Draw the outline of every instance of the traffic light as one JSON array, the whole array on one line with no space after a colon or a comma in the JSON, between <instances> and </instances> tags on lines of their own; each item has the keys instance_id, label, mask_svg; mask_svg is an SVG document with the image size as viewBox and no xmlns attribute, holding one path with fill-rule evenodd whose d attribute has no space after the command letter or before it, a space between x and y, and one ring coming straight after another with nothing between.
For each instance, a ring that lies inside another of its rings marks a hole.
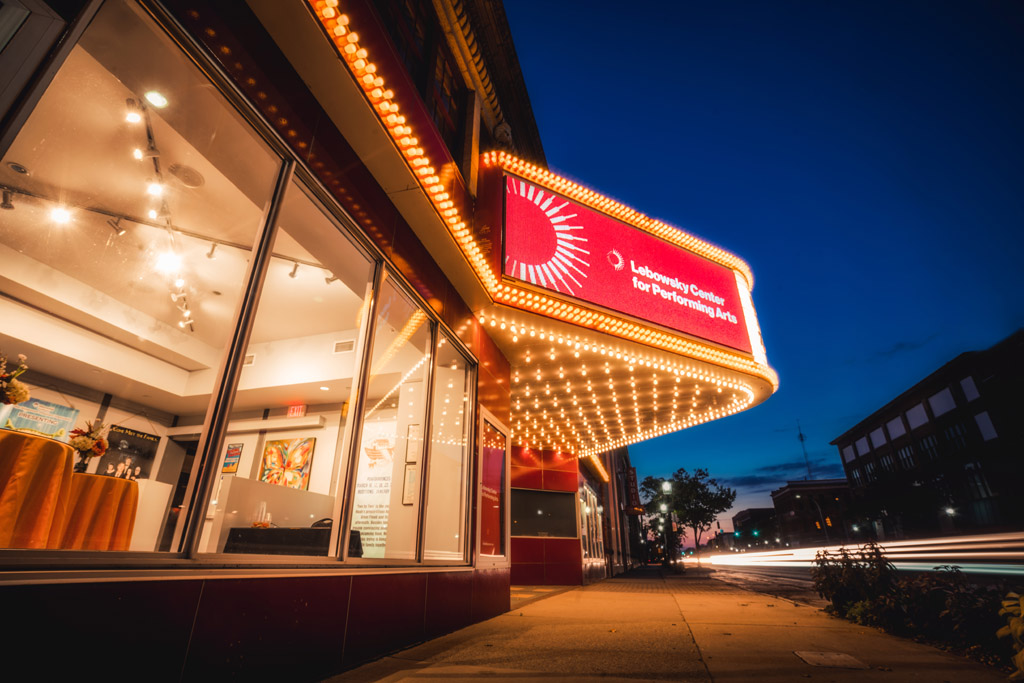
<instances>
[{"instance_id":1,"label":"traffic light","mask_svg":"<svg viewBox=\"0 0 1024 683\"><path fill-rule=\"evenodd\" d=\"M753 530L752 535L755 537L759 536L759 531L757 530Z\"/></svg>"},{"instance_id":2,"label":"traffic light","mask_svg":"<svg viewBox=\"0 0 1024 683\"><path fill-rule=\"evenodd\" d=\"M831 527L832 527L832 523L830 517L826 516L825 520L826 526Z\"/></svg>"},{"instance_id":3,"label":"traffic light","mask_svg":"<svg viewBox=\"0 0 1024 683\"><path fill-rule=\"evenodd\" d=\"M821 523L817 521L815 521L815 525L818 530L821 530Z\"/></svg>"}]
</instances>

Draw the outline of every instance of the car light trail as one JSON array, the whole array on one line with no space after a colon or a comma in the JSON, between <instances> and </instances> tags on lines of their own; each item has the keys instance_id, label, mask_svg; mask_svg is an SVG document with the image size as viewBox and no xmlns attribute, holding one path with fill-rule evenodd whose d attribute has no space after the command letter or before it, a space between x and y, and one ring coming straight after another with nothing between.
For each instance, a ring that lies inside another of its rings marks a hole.
<instances>
[{"instance_id":1,"label":"car light trail","mask_svg":"<svg viewBox=\"0 0 1024 683\"><path fill-rule=\"evenodd\" d=\"M1024 576L1024 533L1010 533L895 541L878 544L887 558L900 570L929 571L940 565L956 565L964 572ZM781 567L812 567L817 553L821 551L836 553L842 549L855 553L860 549L858 543L828 546L795 548L758 552L735 552L700 558L715 565Z\"/></svg>"}]
</instances>

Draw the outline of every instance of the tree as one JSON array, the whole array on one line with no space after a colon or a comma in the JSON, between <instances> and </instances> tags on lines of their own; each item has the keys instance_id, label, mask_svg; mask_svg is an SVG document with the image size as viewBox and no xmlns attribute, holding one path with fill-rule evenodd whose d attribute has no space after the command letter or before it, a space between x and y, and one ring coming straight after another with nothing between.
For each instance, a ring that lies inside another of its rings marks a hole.
<instances>
[{"instance_id":1,"label":"tree","mask_svg":"<svg viewBox=\"0 0 1024 683\"><path fill-rule=\"evenodd\" d=\"M732 506L736 496L736 490L721 485L703 469L699 468L690 473L684 468L680 468L668 479L647 476L640 485L648 515L666 514L660 509L662 505L674 513L679 522L693 531L695 550L699 550L702 534L710 529L718 514L727 510ZM666 539L671 547L677 548L680 540L674 533L670 533L671 525L666 523ZM666 480L671 483L671 490L665 491L663 485Z\"/></svg>"}]
</instances>

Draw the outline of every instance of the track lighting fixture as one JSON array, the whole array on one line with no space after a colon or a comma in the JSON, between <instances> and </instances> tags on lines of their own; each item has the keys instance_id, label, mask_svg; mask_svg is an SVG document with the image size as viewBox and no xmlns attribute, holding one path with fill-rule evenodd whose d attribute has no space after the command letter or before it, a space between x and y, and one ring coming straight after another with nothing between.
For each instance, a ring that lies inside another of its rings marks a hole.
<instances>
[{"instance_id":1,"label":"track lighting fixture","mask_svg":"<svg viewBox=\"0 0 1024 683\"><path fill-rule=\"evenodd\" d=\"M296 261L294 264L292 271L289 273L289 277L293 278L293 279L297 276L297 272L299 267L299 263Z\"/></svg>"},{"instance_id":2,"label":"track lighting fixture","mask_svg":"<svg viewBox=\"0 0 1024 683\"><path fill-rule=\"evenodd\" d=\"M117 217L115 218L111 218L106 221L108 226L112 229L116 236L121 236L125 234L126 228L121 225L122 217Z\"/></svg>"},{"instance_id":3,"label":"track lighting fixture","mask_svg":"<svg viewBox=\"0 0 1024 683\"><path fill-rule=\"evenodd\" d=\"M325 283L328 285L336 281L340 279L336 276L330 275L332 276L325 277Z\"/></svg>"},{"instance_id":4,"label":"track lighting fixture","mask_svg":"<svg viewBox=\"0 0 1024 683\"><path fill-rule=\"evenodd\" d=\"M2 202L0 202L0 209L9 210L13 210L14 206L12 202L13 196L13 192L9 190L5 189L2 192Z\"/></svg>"},{"instance_id":5,"label":"track lighting fixture","mask_svg":"<svg viewBox=\"0 0 1024 683\"><path fill-rule=\"evenodd\" d=\"M208 259L213 260L216 258L215 252L219 243L214 242L206 256Z\"/></svg>"},{"instance_id":6,"label":"track lighting fixture","mask_svg":"<svg viewBox=\"0 0 1024 683\"><path fill-rule=\"evenodd\" d=\"M139 102L134 99L130 98L126 100L127 110L125 120L130 123L139 123L142 119L142 109Z\"/></svg>"}]
</instances>

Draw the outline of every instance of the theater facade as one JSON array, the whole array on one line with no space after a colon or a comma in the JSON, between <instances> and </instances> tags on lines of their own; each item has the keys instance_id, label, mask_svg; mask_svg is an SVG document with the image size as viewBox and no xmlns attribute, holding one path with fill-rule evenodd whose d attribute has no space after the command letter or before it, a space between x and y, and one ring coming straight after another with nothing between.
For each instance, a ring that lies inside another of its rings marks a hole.
<instances>
[{"instance_id":1,"label":"theater facade","mask_svg":"<svg viewBox=\"0 0 1024 683\"><path fill-rule=\"evenodd\" d=\"M511 583L582 583L627 567L628 445L749 409L769 397L779 385L766 357L751 297L753 274L740 258L548 170L502 7L483 0L288 0L206 3L185 0L17 0L0 6L0 351L6 359L0 422L0 591L19 628L4 647L83 671L154 680L240 675L319 679L407 645L507 611Z\"/></svg>"}]
</instances>

